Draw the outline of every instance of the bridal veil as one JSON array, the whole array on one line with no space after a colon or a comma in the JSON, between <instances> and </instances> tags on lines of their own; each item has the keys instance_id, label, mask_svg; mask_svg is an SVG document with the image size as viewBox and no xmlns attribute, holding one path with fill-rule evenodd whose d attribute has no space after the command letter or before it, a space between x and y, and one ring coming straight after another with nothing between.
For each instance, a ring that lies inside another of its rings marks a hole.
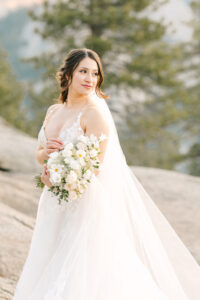
<instances>
[{"instance_id":1,"label":"bridal veil","mask_svg":"<svg viewBox=\"0 0 200 300\"><path fill-rule=\"evenodd\" d=\"M111 196L112 203L116 210L119 209L119 223L126 223L127 229L130 233L130 237L136 245L137 253L145 265L147 266L156 282L170 299L179 300L187 299L192 300L200 300L200 267L159 209L157 207L136 177L128 166L119 142L117 131L110 111L104 99L98 97L94 94L92 97L102 111L109 124L110 132L109 140L103 164L98 179ZM138 233L136 238L133 233Z\"/></svg>"}]
</instances>

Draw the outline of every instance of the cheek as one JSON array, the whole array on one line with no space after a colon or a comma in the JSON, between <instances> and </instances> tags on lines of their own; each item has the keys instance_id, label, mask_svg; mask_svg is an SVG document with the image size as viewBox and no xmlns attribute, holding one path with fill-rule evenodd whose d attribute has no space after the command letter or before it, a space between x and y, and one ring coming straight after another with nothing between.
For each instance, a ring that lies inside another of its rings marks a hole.
<instances>
[{"instance_id":1,"label":"cheek","mask_svg":"<svg viewBox=\"0 0 200 300\"><path fill-rule=\"evenodd\" d=\"M99 77L95 77L94 81L95 87L97 84L99 79L97 78Z\"/></svg>"},{"instance_id":2,"label":"cheek","mask_svg":"<svg viewBox=\"0 0 200 300\"><path fill-rule=\"evenodd\" d=\"M77 73L73 75L73 77L72 84L75 85L81 82L82 78L82 77L80 73Z\"/></svg>"}]
</instances>

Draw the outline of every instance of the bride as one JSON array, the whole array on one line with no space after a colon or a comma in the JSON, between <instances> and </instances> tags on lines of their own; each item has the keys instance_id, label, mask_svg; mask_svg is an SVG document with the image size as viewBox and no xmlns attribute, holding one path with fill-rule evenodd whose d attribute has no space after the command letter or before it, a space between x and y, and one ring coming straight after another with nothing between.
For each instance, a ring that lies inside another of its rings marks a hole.
<instances>
[{"instance_id":1,"label":"bride","mask_svg":"<svg viewBox=\"0 0 200 300\"><path fill-rule=\"evenodd\" d=\"M14 300L168 300L200 300L200 267L163 215L153 202L133 173L130 171L120 145L114 121L105 100L107 96L100 90L103 79L103 73L100 59L96 52L89 49L83 48L70 51L58 72L57 77L61 90L58 103L50 106L38 136L37 162L44 165L41 179L45 185L39 201L35 227L28 256L25 263L15 291ZM52 152L63 149L64 145L75 141L80 134L90 135L91 133L99 137L103 133L107 138L100 144L101 152L99 156L100 167L85 192L78 198L69 202L62 202L59 206L57 197L48 190L51 185L47 168L44 162Z\"/></svg>"}]
</instances>

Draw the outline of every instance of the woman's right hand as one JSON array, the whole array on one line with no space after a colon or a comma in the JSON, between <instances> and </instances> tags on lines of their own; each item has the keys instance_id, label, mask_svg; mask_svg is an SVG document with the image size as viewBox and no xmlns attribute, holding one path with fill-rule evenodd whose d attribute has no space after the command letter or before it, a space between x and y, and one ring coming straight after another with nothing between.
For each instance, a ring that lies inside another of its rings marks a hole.
<instances>
[{"instance_id":1,"label":"woman's right hand","mask_svg":"<svg viewBox=\"0 0 200 300\"><path fill-rule=\"evenodd\" d=\"M56 151L61 150L64 148L63 142L61 140L54 138L49 138L46 143L45 151L47 155L47 156L51 153Z\"/></svg>"}]
</instances>

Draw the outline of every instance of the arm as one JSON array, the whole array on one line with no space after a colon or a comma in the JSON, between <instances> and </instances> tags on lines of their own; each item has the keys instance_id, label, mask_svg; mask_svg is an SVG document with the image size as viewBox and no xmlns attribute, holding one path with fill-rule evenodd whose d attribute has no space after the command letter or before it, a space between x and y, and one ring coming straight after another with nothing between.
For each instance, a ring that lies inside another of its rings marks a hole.
<instances>
[{"instance_id":1,"label":"arm","mask_svg":"<svg viewBox=\"0 0 200 300\"><path fill-rule=\"evenodd\" d=\"M44 164L44 160L48 160L48 155L52 152L58 150L61 143L56 139L51 138L47 140L46 147L39 146L36 151L36 158L39 164L43 165ZM48 109L45 117L44 124L45 124L49 117L52 111L54 111L59 104L53 104L55 105L51 105Z\"/></svg>"},{"instance_id":2,"label":"arm","mask_svg":"<svg viewBox=\"0 0 200 300\"><path fill-rule=\"evenodd\" d=\"M40 146L39 146L36 152L36 158L39 164L43 165L44 164L44 160L48 160L48 154L45 150L44 147Z\"/></svg>"},{"instance_id":3,"label":"arm","mask_svg":"<svg viewBox=\"0 0 200 300\"><path fill-rule=\"evenodd\" d=\"M100 152L101 152L98 157L100 161L100 163L103 163L104 158L107 146L109 134L109 127L103 115L96 109L98 108L93 108L89 110L86 117L86 128L85 135L89 136L90 134L94 134L95 136L100 137L102 133L106 135L108 137L100 143ZM95 175L98 175L99 174L99 170L98 169L94 171Z\"/></svg>"}]
</instances>

